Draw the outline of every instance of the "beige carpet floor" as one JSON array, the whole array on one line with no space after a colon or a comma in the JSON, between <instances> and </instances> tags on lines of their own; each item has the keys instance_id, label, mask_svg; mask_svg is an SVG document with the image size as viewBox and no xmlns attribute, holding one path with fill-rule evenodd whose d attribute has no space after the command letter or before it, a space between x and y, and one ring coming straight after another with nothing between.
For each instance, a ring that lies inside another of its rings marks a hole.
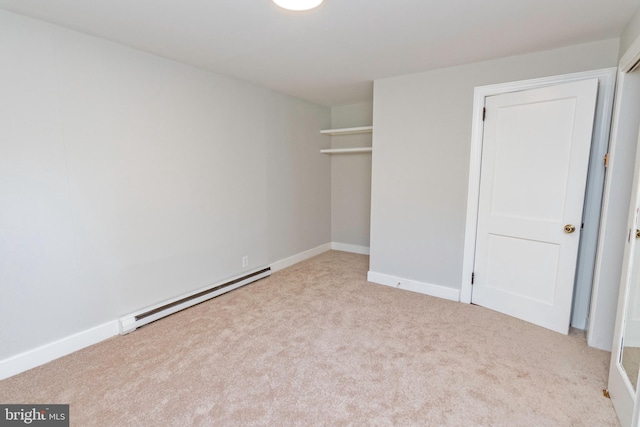
<instances>
[{"instance_id":1,"label":"beige carpet floor","mask_svg":"<svg viewBox=\"0 0 640 427\"><path fill-rule=\"evenodd\" d=\"M582 332L564 336L477 306L465 305L366 282L369 257L332 251L277 273L265 279L149 325L125 336L120 336L0 382L0 403L70 403L72 426L316 426L614 426L618 424L610 399L603 397L610 353L586 347Z\"/></svg>"}]
</instances>

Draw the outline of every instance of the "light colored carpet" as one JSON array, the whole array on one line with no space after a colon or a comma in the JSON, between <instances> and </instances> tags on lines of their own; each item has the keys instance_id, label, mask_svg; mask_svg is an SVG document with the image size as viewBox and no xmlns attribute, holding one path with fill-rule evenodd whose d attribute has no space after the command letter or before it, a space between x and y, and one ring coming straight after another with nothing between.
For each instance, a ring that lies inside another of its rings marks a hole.
<instances>
[{"instance_id":1,"label":"light colored carpet","mask_svg":"<svg viewBox=\"0 0 640 427\"><path fill-rule=\"evenodd\" d=\"M19 375L0 382L0 403L71 403L71 426L232 426L243 425L298 426L324 425L435 426L618 426L611 402L600 392L606 385L609 353L587 347L581 332L564 336L485 309L367 283L368 256L332 251L277 273L271 277L149 325L127 336L117 337Z\"/></svg>"}]
</instances>

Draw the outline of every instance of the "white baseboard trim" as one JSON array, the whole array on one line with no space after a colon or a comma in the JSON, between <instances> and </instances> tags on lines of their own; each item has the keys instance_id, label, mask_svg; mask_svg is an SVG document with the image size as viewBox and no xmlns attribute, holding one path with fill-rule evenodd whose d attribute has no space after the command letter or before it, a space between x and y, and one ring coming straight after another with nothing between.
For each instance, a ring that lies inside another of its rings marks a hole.
<instances>
[{"instance_id":1,"label":"white baseboard trim","mask_svg":"<svg viewBox=\"0 0 640 427\"><path fill-rule=\"evenodd\" d=\"M368 247L336 242L331 242L331 249L334 250L354 253L358 254L369 255L370 253L370 248Z\"/></svg>"},{"instance_id":2,"label":"white baseboard trim","mask_svg":"<svg viewBox=\"0 0 640 427\"><path fill-rule=\"evenodd\" d=\"M271 272L269 268L260 267L250 271L245 271L240 275L215 283L206 286L196 290L162 302L122 317L119 320L119 330L121 335L128 334L145 325L214 298L243 286L250 284L256 281L270 276Z\"/></svg>"},{"instance_id":3,"label":"white baseboard trim","mask_svg":"<svg viewBox=\"0 0 640 427\"><path fill-rule=\"evenodd\" d=\"M120 321L117 319L103 324L27 351L0 361L0 380L5 379L95 344L120 334ZM368 248L338 243L329 242L276 262L270 265L272 272L278 271L323 253L332 249L358 253L368 253Z\"/></svg>"},{"instance_id":4,"label":"white baseboard trim","mask_svg":"<svg viewBox=\"0 0 640 427\"><path fill-rule=\"evenodd\" d=\"M53 342L34 349L16 355L0 361L0 380L4 379L44 364L112 337L118 335L119 331L118 321L112 321L87 330L74 334Z\"/></svg>"},{"instance_id":5,"label":"white baseboard trim","mask_svg":"<svg viewBox=\"0 0 640 427\"><path fill-rule=\"evenodd\" d=\"M374 283L428 295L458 302L460 299L460 292L459 290L443 286L411 280L385 274L369 271L367 277L367 281Z\"/></svg>"},{"instance_id":6,"label":"white baseboard trim","mask_svg":"<svg viewBox=\"0 0 640 427\"><path fill-rule=\"evenodd\" d=\"M328 251L332 249L331 243L325 243L309 250L305 251L281 260L275 262L270 265L272 272L275 272L283 269L321 254Z\"/></svg>"}]
</instances>

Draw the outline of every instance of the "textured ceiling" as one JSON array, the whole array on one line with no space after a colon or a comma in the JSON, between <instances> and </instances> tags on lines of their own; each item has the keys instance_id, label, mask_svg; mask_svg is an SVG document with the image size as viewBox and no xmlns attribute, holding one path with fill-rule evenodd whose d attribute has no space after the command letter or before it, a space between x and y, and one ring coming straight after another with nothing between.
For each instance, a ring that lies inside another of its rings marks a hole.
<instances>
[{"instance_id":1,"label":"textured ceiling","mask_svg":"<svg viewBox=\"0 0 640 427\"><path fill-rule=\"evenodd\" d=\"M622 29L640 4L640 0L329 0L317 9L306 12L287 12L265 0L0 0L0 8L48 21L179 61L231 76L328 106L343 105L371 100L372 80L499 57L548 49L619 36Z\"/></svg>"}]
</instances>

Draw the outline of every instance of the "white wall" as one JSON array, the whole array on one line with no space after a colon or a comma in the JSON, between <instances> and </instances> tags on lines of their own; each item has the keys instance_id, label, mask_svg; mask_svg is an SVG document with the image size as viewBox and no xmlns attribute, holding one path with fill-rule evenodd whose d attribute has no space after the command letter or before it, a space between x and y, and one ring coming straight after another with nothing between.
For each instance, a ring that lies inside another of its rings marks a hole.
<instances>
[{"instance_id":1,"label":"white wall","mask_svg":"<svg viewBox=\"0 0 640 427\"><path fill-rule=\"evenodd\" d=\"M372 173L371 259L369 268L372 272L452 289L460 289L462 267L473 96L473 87L616 66L619 40L613 39L549 51L511 57L411 75L374 81L374 121Z\"/></svg>"},{"instance_id":2,"label":"white wall","mask_svg":"<svg viewBox=\"0 0 640 427\"><path fill-rule=\"evenodd\" d=\"M263 142L266 150L267 182L267 228L262 231L267 233L268 241L269 262L273 262L329 242L331 237L331 206L330 159L318 152L325 137L320 134L320 130L329 127L330 119L329 109L284 95L271 92L264 105L267 123Z\"/></svg>"},{"instance_id":3,"label":"white wall","mask_svg":"<svg viewBox=\"0 0 640 427\"><path fill-rule=\"evenodd\" d=\"M3 62L0 71L0 196L0 360L105 323L129 313L325 243L330 242L330 159L317 151L323 140L318 130L329 127L331 110L241 82L28 18L0 11L0 56ZM248 254L250 266L243 270L241 258Z\"/></svg>"},{"instance_id":4,"label":"white wall","mask_svg":"<svg viewBox=\"0 0 640 427\"><path fill-rule=\"evenodd\" d=\"M357 246L361 248L369 248L370 224L371 188L371 153L331 155L331 191L332 211L331 220L332 242L341 244ZM365 126L372 125L372 103L361 103L331 108L332 125L334 129ZM336 148L370 147L372 134L353 134L349 135L331 137L331 147Z\"/></svg>"}]
</instances>

